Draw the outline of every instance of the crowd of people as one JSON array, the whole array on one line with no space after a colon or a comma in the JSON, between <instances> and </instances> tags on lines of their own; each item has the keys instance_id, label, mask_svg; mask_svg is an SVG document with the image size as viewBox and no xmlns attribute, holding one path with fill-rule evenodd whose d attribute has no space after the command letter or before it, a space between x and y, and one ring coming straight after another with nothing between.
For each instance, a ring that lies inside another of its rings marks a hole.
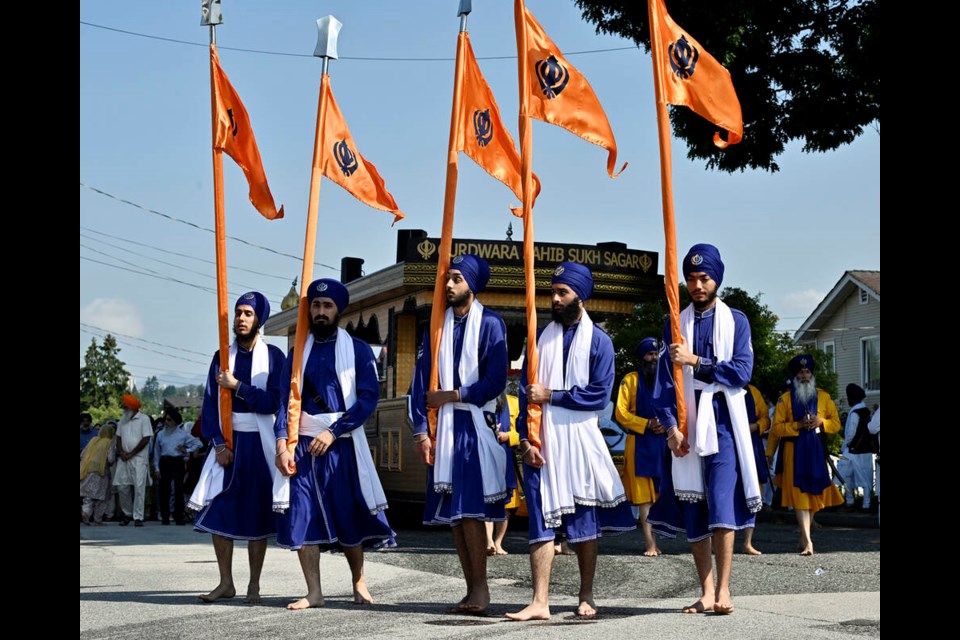
<instances>
[{"instance_id":1,"label":"crowd of people","mask_svg":"<svg viewBox=\"0 0 960 640\"><path fill-rule=\"evenodd\" d=\"M482 614L492 601L486 572L488 557L501 554L509 513L526 508L533 594L528 605L506 616L514 620L548 620L551 569L556 552L576 553L580 577L576 614L586 619L597 615L594 587L600 537L642 529L647 557L661 554L656 536L687 536L702 594L684 613L732 613L731 581L735 531L744 531L743 551L759 555L751 540L757 512L772 502L771 480L779 487L781 506L795 511L799 529L798 553L813 555L812 524L816 511L844 504L822 437L845 430L847 506L857 486L863 490L863 508L870 508L874 441L879 442L879 410L871 417L859 386L846 388L851 409L844 427L831 396L815 386L813 357L803 354L790 361L790 388L772 408L750 381L754 359L747 317L716 296L725 270L717 247L701 243L689 249L682 266L692 303L680 314L680 337L666 324L662 338L646 337L636 347L637 370L623 377L615 401L615 419L627 433L623 471L617 470L598 424L613 395L615 353L610 337L592 321L585 305L593 292L592 272L574 261L557 264L551 279L551 321L538 332L537 355L524 360L516 396L506 394L508 363L505 321L478 299L491 275L486 261L475 255L459 255L444 267L446 306L441 332L424 334L411 387L415 448L426 469L424 524L450 529L463 573L465 595L449 609L454 613ZM379 395L377 366L370 346L338 327L350 295L343 283L324 277L307 288L309 330L302 350L285 355L259 338L271 308L264 295L252 291L237 299L227 368L222 368L219 351L212 359L200 418L187 427L176 409L167 408L157 429L131 394L123 397L123 417L96 430L81 414L81 490L83 523L100 524L112 514L114 489L119 497L118 522L142 527L148 482L158 480L157 504L163 524L184 524L190 512L196 531L211 534L220 576L216 588L198 597L205 603L236 596L231 564L234 542L247 541L250 570L245 602L260 602L260 581L268 538L298 553L307 595L287 605L290 610L324 606L319 560L322 550L341 550L351 570L354 603L374 602L364 574L364 550L398 544L386 516L387 503L362 426L375 410ZM230 416L220 416L223 389L232 397ZM685 415L676 405L682 392Z\"/></svg>"}]
</instances>

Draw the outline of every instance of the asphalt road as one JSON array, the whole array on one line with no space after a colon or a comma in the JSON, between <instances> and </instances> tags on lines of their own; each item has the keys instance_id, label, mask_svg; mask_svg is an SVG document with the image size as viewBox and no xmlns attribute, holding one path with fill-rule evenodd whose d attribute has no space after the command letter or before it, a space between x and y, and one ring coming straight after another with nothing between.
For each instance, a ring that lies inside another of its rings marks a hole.
<instances>
[{"instance_id":1,"label":"asphalt road","mask_svg":"<svg viewBox=\"0 0 960 640\"><path fill-rule=\"evenodd\" d=\"M642 557L643 537L638 533L602 540L595 590L600 617L585 622L574 618L578 580L576 557L557 556L551 583L551 620L544 622L515 623L502 620L502 613L522 608L531 596L525 520L515 521L504 545L510 555L489 558L488 566L493 602L485 617L447 614L446 607L463 597L464 587L449 531L406 524L403 512L392 514L400 548L368 553L366 571L375 604L367 608L352 605L349 572L342 554L323 554L321 564L326 608L289 613L283 605L305 593L296 554L270 545L261 584L264 600L260 606L244 605L240 597L210 605L198 604L195 596L216 586L218 574L210 539L188 528L148 522L145 527L80 527L80 638L316 638L414 638L546 636L560 638L644 638L691 637L709 633L712 638L807 638L880 637L880 530L858 526L825 526L814 533L817 554L809 558L796 555L796 527L787 521L760 523L753 541L764 556L736 555L733 572L734 615L680 615L679 608L697 597L698 591L692 559L684 541L661 541L665 554L657 558ZM244 591L248 575L244 545L238 544L234 565L238 591ZM866 520L845 522L835 517L839 524L862 525Z\"/></svg>"}]
</instances>

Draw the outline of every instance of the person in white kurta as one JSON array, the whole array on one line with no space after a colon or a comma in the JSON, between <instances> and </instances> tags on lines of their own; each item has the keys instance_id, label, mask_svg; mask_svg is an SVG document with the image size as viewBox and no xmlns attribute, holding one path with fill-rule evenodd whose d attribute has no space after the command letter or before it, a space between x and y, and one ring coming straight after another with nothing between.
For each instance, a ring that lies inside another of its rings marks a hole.
<instances>
[{"instance_id":1,"label":"person in white kurta","mask_svg":"<svg viewBox=\"0 0 960 640\"><path fill-rule=\"evenodd\" d=\"M135 526L143 526L145 496L149 475L148 445L153 435L152 420L140 411L140 402L134 395L126 394L122 399L125 410L118 426L117 437L117 460L113 484L117 487L120 498L120 504L123 515L120 524L124 527L132 518Z\"/></svg>"},{"instance_id":2,"label":"person in white kurta","mask_svg":"<svg viewBox=\"0 0 960 640\"><path fill-rule=\"evenodd\" d=\"M870 511L873 486L874 455L870 453L853 453L848 450L862 421L869 421L869 410L864 403L865 393L861 387L855 384L849 384L846 389L847 398L850 408L845 426L844 434L843 455L848 461L845 478L846 484L846 491L845 500L847 510L854 507L856 489L861 488L863 492L862 509L866 511Z\"/></svg>"}]
</instances>

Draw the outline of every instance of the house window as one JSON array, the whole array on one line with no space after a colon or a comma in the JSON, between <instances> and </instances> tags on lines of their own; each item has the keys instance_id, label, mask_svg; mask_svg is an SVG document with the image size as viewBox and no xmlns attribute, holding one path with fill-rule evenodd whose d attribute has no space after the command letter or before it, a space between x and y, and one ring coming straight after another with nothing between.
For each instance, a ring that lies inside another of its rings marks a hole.
<instances>
[{"instance_id":1,"label":"house window","mask_svg":"<svg viewBox=\"0 0 960 640\"><path fill-rule=\"evenodd\" d=\"M825 362L825 367L828 372L836 372L835 349L835 341L823 342L822 349L826 355Z\"/></svg>"},{"instance_id":2,"label":"house window","mask_svg":"<svg viewBox=\"0 0 960 640\"><path fill-rule=\"evenodd\" d=\"M866 290L861 288L859 291L860 295L860 305L864 305L869 303L869 295Z\"/></svg>"},{"instance_id":3,"label":"house window","mask_svg":"<svg viewBox=\"0 0 960 640\"><path fill-rule=\"evenodd\" d=\"M863 386L866 391L880 392L880 336L861 338L861 365Z\"/></svg>"}]
</instances>

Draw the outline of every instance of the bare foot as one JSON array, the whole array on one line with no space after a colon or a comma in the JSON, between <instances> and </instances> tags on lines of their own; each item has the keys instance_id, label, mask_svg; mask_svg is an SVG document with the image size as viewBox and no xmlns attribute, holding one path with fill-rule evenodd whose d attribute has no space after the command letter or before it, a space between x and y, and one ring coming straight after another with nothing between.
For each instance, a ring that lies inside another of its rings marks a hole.
<instances>
[{"instance_id":1,"label":"bare foot","mask_svg":"<svg viewBox=\"0 0 960 640\"><path fill-rule=\"evenodd\" d=\"M485 587L475 589L457 605L458 613L474 615L480 615L484 613L490 602L489 590Z\"/></svg>"},{"instance_id":2,"label":"bare foot","mask_svg":"<svg viewBox=\"0 0 960 640\"><path fill-rule=\"evenodd\" d=\"M208 593L199 595L198 598L201 602L210 603L220 599L224 599L233 598L236 594L235 586L231 583L226 585L222 584L218 585L215 589Z\"/></svg>"},{"instance_id":3,"label":"bare foot","mask_svg":"<svg viewBox=\"0 0 960 640\"><path fill-rule=\"evenodd\" d=\"M353 591L353 603L360 605L368 605L373 603L373 599L366 586L365 583L355 584Z\"/></svg>"},{"instance_id":4,"label":"bare foot","mask_svg":"<svg viewBox=\"0 0 960 640\"><path fill-rule=\"evenodd\" d=\"M549 620L550 616L549 606L533 603L516 613L506 613L505 618L516 621L541 620Z\"/></svg>"},{"instance_id":5,"label":"bare foot","mask_svg":"<svg viewBox=\"0 0 960 640\"><path fill-rule=\"evenodd\" d=\"M493 544L489 544L486 548L486 553L488 556L492 556L497 554L497 549L495 545Z\"/></svg>"},{"instance_id":6,"label":"bare foot","mask_svg":"<svg viewBox=\"0 0 960 640\"><path fill-rule=\"evenodd\" d=\"M814 550L812 542L810 542L798 553L802 556L810 556L814 554Z\"/></svg>"},{"instance_id":7,"label":"bare foot","mask_svg":"<svg viewBox=\"0 0 960 640\"><path fill-rule=\"evenodd\" d=\"M509 555L509 553L500 546L497 546L496 551L496 555Z\"/></svg>"},{"instance_id":8,"label":"bare foot","mask_svg":"<svg viewBox=\"0 0 960 640\"><path fill-rule=\"evenodd\" d=\"M246 604L262 604L262 599L259 590L259 585L248 585L248 590L246 595L243 601Z\"/></svg>"},{"instance_id":9,"label":"bare foot","mask_svg":"<svg viewBox=\"0 0 960 640\"><path fill-rule=\"evenodd\" d=\"M661 555L661 551L658 547L654 546L652 547L648 546L643 553L644 556L649 557L655 557Z\"/></svg>"},{"instance_id":10,"label":"bare foot","mask_svg":"<svg viewBox=\"0 0 960 640\"><path fill-rule=\"evenodd\" d=\"M566 541L565 541L555 546L555 552L561 555L573 556L577 553L571 549L568 545ZM559 547L559 551L556 550Z\"/></svg>"},{"instance_id":11,"label":"bare foot","mask_svg":"<svg viewBox=\"0 0 960 640\"><path fill-rule=\"evenodd\" d=\"M764 554L758 550L751 545L744 545L742 550L744 554L759 556Z\"/></svg>"},{"instance_id":12,"label":"bare foot","mask_svg":"<svg viewBox=\"0 0 960 640\"><path fill-rule=\"evenodd\" d=\"M596 617L597 612L591 596L591 598L581 598L576 614L578 618L585 619L591 619Z\"/></svg>"},{"instance_id":13,"label":"bare foot","mask_svg":"<svg viewBox=\"0 0 960 640\"><path fill-rule=\"evenodd\" d=\"M715 594L715 602L713 608L714 613L718 615L728 615L734 611L734 607L732 604L730 593L728 588L718 589Z\"/></svg>"},{"instance_id":14,"label":"bare foot","mask_svg":"<svg viewBox=\"0 0 960 640\"><path fill-rule=\"evenodd\" d=\"M287 610L301 610L309 608L320 608L325 606L325 602L322 594L314 595L308 593L305 597L298 600L287 605Z\"/></svg>"},{"instance_id":15,"label":"bare foot","mask_svg":"<svg viewBox=\"0 0 960 640\"><path fill-rule=\"evenodd\" d=\"M704 612L713 610L714 606L713 601L707 600L705 596L692 604L682 609L682 613L693 614L704 613Z\"/></svg>"}]
</instances>

